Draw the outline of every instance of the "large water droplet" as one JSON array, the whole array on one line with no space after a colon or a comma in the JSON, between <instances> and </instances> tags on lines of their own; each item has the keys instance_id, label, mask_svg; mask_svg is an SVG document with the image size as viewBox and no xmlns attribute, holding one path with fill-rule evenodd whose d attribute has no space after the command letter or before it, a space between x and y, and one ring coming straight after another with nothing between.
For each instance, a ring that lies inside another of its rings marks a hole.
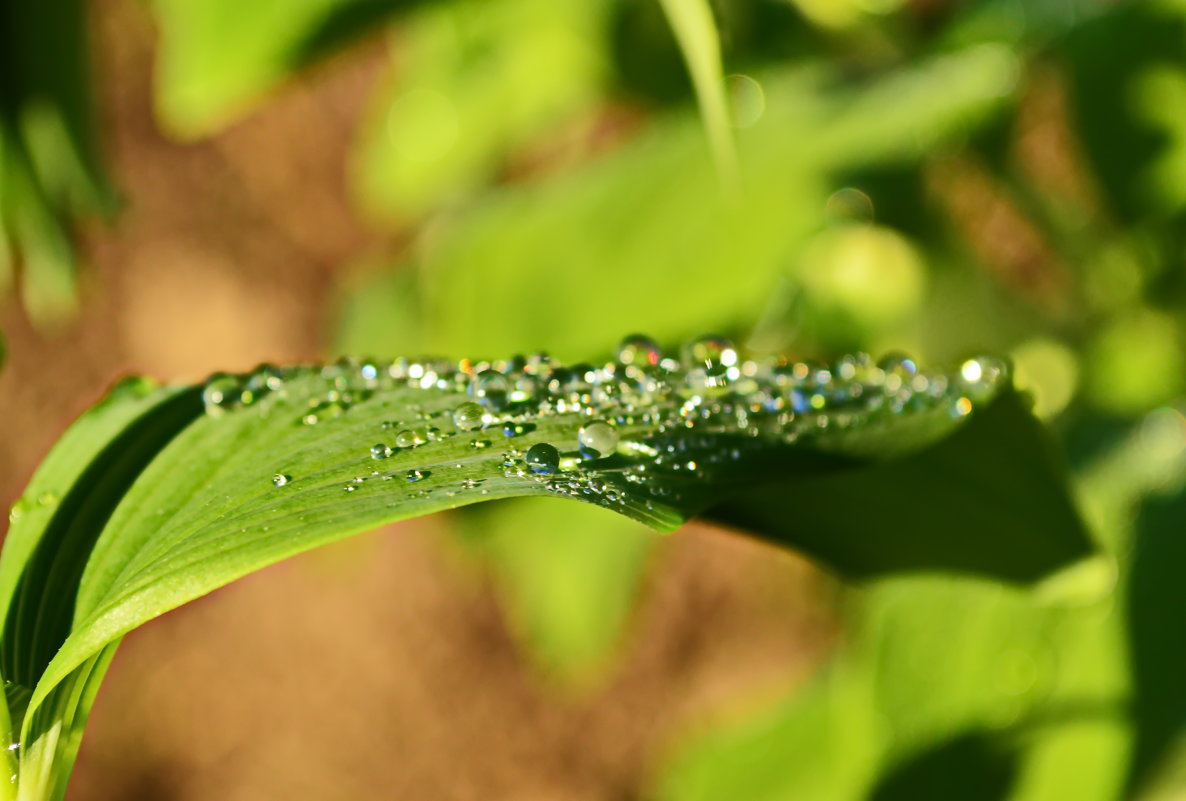
<instances>
[{"instance_id":1,"label":"large water droplet","mask_svg":"<svg viewBox=\"0 0 1186 801\"><path fill-rule=\"evenodd\" d=\"M619 440L619 435L612 425L602 420L594 420L581 426L578 432L578 441L581 446L603 456L612 454L616 448Z\"/></svg>"},{"instance_id":2,"label":"large water droplet","mask_svg":"<svg viewBox=\"0 0 1186 801\"><path fill-rule=\"evenodd\" d=\"M723 367L727 368L737 364L738 354L732 342L727 338L713 334L708 334L691 341L685 346L683 355L688 367L697 366L702 366L710 368Z\"/></svg>"},{"instance_id":3,"label":"large water droplet","mask_svg":"<svg viewBox=\"0 0 1186 801\"><path fill-rule=\"evenodd\" d=\"M525 403L534 399L539 391L539 382L533 375L521 374L512 379L508 396L510 401L516 403Z\"/></svg>"},{"instance_id":4,"label":"large water droplet","mask_svg":"<svg viewBox=\"0 0 1186 801\"><path fill-rule=\"evenodd\" d=\"M530 423L520 422L506 422L502 428L502 433L509 438L517 437L529 433L535 429L535 425Z\"/></svg>"},{"instance_id":5,"label":"large water droplet","mask_svg":"<svg viewBox=\"0 0 1186 801\"><path fill-rule=\"evenodd\" d=\"M504 374L492 369L486 369L475 375L469 385L470 394L486 407L495 410L503 409L507 404L508 383L507 378Z\"/></svg>"},{"instance_id":6,"label":"large water droplet","mask_svg":"<svg viewBox=\"0 0 1186 801\"><path fill-rule=\"evenodd\" d=\"M471 431L481 428L486 420L486 411L480 404L473 402L466 402L457 407L453 412L452 419L457 428L464 431Z\"/></svg>"},{"instance_id":7,"label":"large water droplet","mask_svg":"<svg viewBox=\"0 0 1186 801\"><path fill-rule=\"evenodd\" d=\"M10 523L14 523L32 508L32 504L27 498L21 497L14 502L10 508L9 513L9 519Z\"/></svg>"},{"instance_id":8,"label":"large water droplet","mask_svg":"<svg viewBox=\"0 0 1186 801\"><path fill-rule=\"evenodd\" d=\"M377 443L371 447L370 454L372 459L384 459L388 457L392 454L392 449L388 446L381 443Z\"/></svg>"},{"instance_id":9,"label":"large water droplet","mask_svg":"<svg viewBox=\"0 0 1186 801\"><path fill-rule=\"evenodd\" d=\"M552 445L548 443L537 443L527 450L524 460L529 470L533 473L539 475L552 475L558 470L560 459L559 451Z\"/></svg>"},{"instance_id":10,"label":"large water droplet","mask_svg":"<svg viewBox=\"0 0 1186 801\"><path fill-rule=\"evenodd\" d=\"M234 405L240 398L242 387L240 381L237 377L224 373L216 373L209 378L204 386L202 396L207 414L220 414Z\"/></svg>"},{"instance_id":11,"label":"large water droplet","mask_svg":"<svg viewBox=\"0 0 1186 801\"><path fill-rule=\"evenodd\" d=\"M966 416L972 412L973 408L973 402L967 397L961 396L951 400L949 407L949 413L951 417L957 419Z\"/></svg>"},{"instance_id":12,"label":"large water droplet","mask_svg":"<svg viewBox=\"0 0 1186 801\"><path fill-rule=\"evenodd\" d=\"M624 338L618 347L615 356L618 363L625 366L648 367L653 367L658 365L662 353L655 341L645 335L634 334Z\"/></svg>"},{"instance_id":13,"label":"large water droplet","mask_svg":"<svg viewBox=\"0 0 1186 801\"><path fill-rule=\"evenodd\" d=\"M275 487L282 487L288 484L291 480L291 476L281 473L276 473L271 480Z\"/></svg>"},{"instance_id":14,"label":"large water droplet","mask_svg":"<svg viewBox=\"0 0 1186 801\"><path fill-rule=\"evenodd\" d=\"M990 357L979 357L965 361L961 366L959 372L959 378L961 382L975 397L988 393L1006 374L1006 366L1001 360Z\"/></svg>"}]
</instances>

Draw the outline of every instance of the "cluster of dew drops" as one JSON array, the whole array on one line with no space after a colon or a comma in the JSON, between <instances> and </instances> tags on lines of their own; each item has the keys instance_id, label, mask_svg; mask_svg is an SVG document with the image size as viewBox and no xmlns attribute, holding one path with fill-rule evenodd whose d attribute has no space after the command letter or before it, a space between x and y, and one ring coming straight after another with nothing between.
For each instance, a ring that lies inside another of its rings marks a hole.
<instances>
[{"instance_id":1,"label":"cluster of dew drops","mask_svg":"<svg viewBox=\"0 0 1186 801\"><path fill-rule=\"evenodd\" d=\"M265 365L248 375L215 374L206 383L203 396L208 414L217 415L263 403L281 401L296 407L295 425L315 426L346 414L352 406L386 390L423 390L431 413L419 412L416 424L381 423L382 440L366 447L362 457L381 464L397 454L458 436L468 436L471 451L486 451L497 439L511 445L501 451L502 476L541 482L547 491L610 506L640 497L649 509L655 500L675 502L689 480L712 478L724 464L741 461L747 452L912 414L944 412L955 419L970 414L976 404L992 396L1005 375L1004 363L988 356L967 360L953 373L922 370L910 357L895 353L876 360L865 354L848 355L829 365L780 358L742 359L730 340L711 334L686 343L677 357L665 354L651 338L633 334L622 341L610 363L562 365L541 354L489 362L398 359L386 362L345 359L326 366L283 368ZM573 428L566 436L520 449L513 444L556 415L572 420ZM397 472L373 470L346 483L343 489L352 493L370 479L424 482L433 472L422 467ZM480 488L486 479L469 477L448 486L420 489L421 496L438 489L450 495ZM291 474L276 473L271 483L282 488L294 482ZM441 398L457 400L441 408Z\"/></svg>"}]
</instances>

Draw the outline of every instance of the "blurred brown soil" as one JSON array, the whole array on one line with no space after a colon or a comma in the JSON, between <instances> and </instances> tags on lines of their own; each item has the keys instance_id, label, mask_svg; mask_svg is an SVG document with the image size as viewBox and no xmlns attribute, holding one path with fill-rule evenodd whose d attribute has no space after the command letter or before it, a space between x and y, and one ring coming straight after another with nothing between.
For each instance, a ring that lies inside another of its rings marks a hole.
<instances>
[{"instance_id":1,"label":"blurred brown soil","mask_svg":"<svg viewBox=\"0 0 1186 801\"><path fill-rule=\"evenodd\" d=\"M100 694L69 794L71 801L229 799L633 799L645 795L648 780L678 737L737 705L755 705L801 681L829 645L834 628L821 598L828 583L802 561L725 533L692 526L665 541L656 555L617 660L601 684L568 694L542 678L516 648L481 567L451 545L445 517L396 526L275 566L155 621L127 638ZM0 303L10 359L0 378L0 501L13 501L54 438L117 377L139 371L164 379L196 379L212 370L318 358L322 353L336 272L376 244L351 211L343 171L355 124L384 65L381 43L364 44L308 73L270 99L260 111L217 137L193 144L170 142L155 127L150 96L154 31L143 5L129 0L94 0L96 59L106 157L127 205L111 226L90 225L81 237L86 270L82 316L67 329L53 334L36 333L11 298Z\"/></svg>"}]
</instances>

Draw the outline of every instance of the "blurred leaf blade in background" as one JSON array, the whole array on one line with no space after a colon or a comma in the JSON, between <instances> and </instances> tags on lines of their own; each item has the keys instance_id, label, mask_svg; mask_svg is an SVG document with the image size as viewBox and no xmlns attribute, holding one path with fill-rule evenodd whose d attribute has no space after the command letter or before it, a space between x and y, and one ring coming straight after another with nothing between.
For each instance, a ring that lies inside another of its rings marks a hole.
<instances>
[{"instance_id":1,"label":"blurred leaf blade in background","mask_svg":"<svg viewBox=\"0 0 1186 801\"><path fill-rule=\"evenodd\" d=\"M722 71L719 35L711 6L707 0L660 0L686 61L716 166L727 194L735 194L739 191L738 160L736 146L732 132L732 122L726 98L724 76Z\"/></svg>"},{"instance_id":2,"label":"blurred leaf blade in background","mask_svg":"<svg viewBox=\"0 0 1186 801\"><path fill-rule=\"evenodd\" d=\"M20 264L19 290L27 312L38 327L56 327L72 317L76 308L76 258L69 234L76 216L111 213L116 203L100 167L92 116L85 9L81 0L54 0L43 4L5 3L0 11L0 227L0 291L12 281L13 265Z\"/></svg>"},{"instance_id":3,"label":"blurred leaf blade in background","mask_svg":"<svg viewBox=\"0 0 1186 801\"><path fill-rule=\"evenodd\" d=\"M619 650L621 633L629 618L638 584L657 538L641 524L583 505L544 503L532 500L513 500L478 508L461 518L459 529L466 542L474 545L491 566L493 580L514 631L545 676L560 684L584 688L601 677L612 663L610 657Z\"/></svg>"},{"instance_id":4,"label":"blurred leaf blade in background","mask_svg":"<svg viewBox=\"0 0 1186 801\"><path fill-rule=\"evenodd\" d=\"M542 0L499 0L495 2L451 3L424 9L399 29L391 44L392 65L397 71L370 118L356 156L355 180L362 205L378 218L395 222L455 206L512 168L509 159L528 145L546 146L546 136L563 142L568 128L590 124L582 120L599 91L606 65L589 39L605 26L605 2L546 2Z\"/></svg>"},{"instance_id":5,"label":"blurred leaf blade in background","mask_svg":"<svg viewBox=\"0 0 1186 801\"><path fill-rule=\"evenodd\" d=\"M740 137L745 197L732 205L721 196L711 164L704 161L697 121L686 113L657 124L617 152L541 185L500 187L483 205L441 223L414 254L394 267L416 275L417 294L390 298L392 303L417 306L423 340L401 345L463 352L477 346L509 351L522 346L516 326L529 326L544 337L558 356L579 356L600 346L601 332L645 328L664 338L690 337L711 321L723 329L738 328L761 306L798 248L823 221L828 173L846 166L919 157L921 144L959 134L970 119L993 112L1015 73L1015 64L990 48L895 76L880 85L838 97L823 91L823 77L798 70L761 79L770 103L763 118ZM363 318L361 305L353 307L339 343L344 349L364 352L392 345L385 333L387 315L377 302L375 319ZM645 311L621 299L660 297L678 291L681 304L648 304ZM584 232L614 230L617 236L588 238ZM364 297L375 290L365 281L354 292ZM882 121L876 130L863 125L871 115ZM566 245L581 240L580 250ZM555 265L562 253L564 269Z\"/></svg>"},{"instance_id":6,"label":"blurred leaf blade in background","mask_svg":"<svg viewBox=\"0 0 1186 801\"><path fill-rule=\"evenodd\" d=\"M269 92L298 70L359 36L368 33L390 16L421 4L415 0L315 0L294 4L278 0L266 0L245 6L232 0L205 0L195 3L173 0L155 0L152 7L161 31L161 45L157 67L156 94L157 111L165 128L178 137L195 138L208 135L245 115Z\"/></svg>"}]
</instances>

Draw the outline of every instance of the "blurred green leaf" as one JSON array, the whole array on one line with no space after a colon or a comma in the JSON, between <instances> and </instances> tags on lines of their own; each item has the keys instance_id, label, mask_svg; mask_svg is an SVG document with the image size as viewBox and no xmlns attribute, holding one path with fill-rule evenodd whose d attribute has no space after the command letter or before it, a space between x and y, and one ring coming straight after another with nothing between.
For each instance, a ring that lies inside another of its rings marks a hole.
<instances>
[{"instance_id":1,"label":"blurred green leaf","mask_svg":"<svg viewBox=\"0 0 1186 801\"><path fill-rule=\"evenodd\" d=\"M984 731L969 730L954 737L941 741L933 748L916 755L908 761L897 765L881 778L869 796L870 801L916 801L923 798L960 798L966 801L1005 801L1016 782L1019 768L1016 750L1003 744L1000 738Z\"/></svg>"},{"instance_id":2,"label":"blurred green leaf","mask_svg":"<svg viewBox=\"0 0 1186 801\"><path fill-rule=\"evenodd\" d=\"M1181 566L1186 563L1186 547L1181 536L1182 524L1186 517L1186 493L1180 491L1168 497L1151 497L1142 504L1135 525L1133 562L1129 582L1128 635L1133 664L1134 710L1136 733L1129 783L1131 790L1144 789L1150 778L1161 769L1167 752L1186 733L1186 691L1181 680L1186 664L1186 634L1170 610L1181 609L1186 602L1186 589L1180 579Z\"/></svg>"},{"instance_id":3,"label":"blurred green leaf","mask_svg":"<svg viewBox=\"0 0 1186 801\"><path fill-rule=\"evenodd\" d=\"M910 785L918 801L946 801L952 794L938 780L949 771L973 769L951 742L978 741L971 753L1017 759L1006 797L1016 801L1069 798L1105 801L1131 797L1154 774L1162 778L1166 752L1179 753L1183 711L1180 688L1181 638L1168 613L1179 593L1173 581L1182 484L1186 477L1186 423L1178 410L1160 409L1092 453L1077 469L1076 485L1096 537L1111 557L1096 559L1029 592L983 582L920 576L881 580L853 594L844 606L854 612L846 644L824 676L789 700L757 714L726 721L680 745L656 781L659 799L731 799L730 787L745 786L747 798L866 799L874 788L896 787L922 763L937 782ZM1161 784L1158 799L1172 798L1172 785ZM846 733L840 745L831 739L838 730Z\"/></svg>"},{"instance_id":4,"label":"blurred green leaf","mask_svg":"<svg viewBox=\"0 0 1186 801\"><path fill-rule=\"evenodd\" d=\"M373 31L390 16L423 4L427 0L305 0L295 3L284 0L260 0L246 4L230 0L153 0L152 5L160 30L156 92L157 111L164 126L177 137L192 138L208 135L241 116L267 93L300 68L358 36Z\"/></svg>"},{"instance_id":5,"label":"blurred green leaf","mask_svg":"<svg viewBox=\"0 0 1186 801\"><path fill-rule=\"evenodd\" d=\"M735 798L734 787L745 787L745 798L835 801L908 797L916 801L950 800L953 781L968 783L960 798L993 789L992 798L1038 801L1075 791L1074 797L1099 801L1116 798L1124 777L1123 686L1114 681L1123 661L1113 636L1110 651L1084 650L1083 641L1105 644L1113 621L1101 619L1102 604L1076 609L1050 607L1030 593L982 582L923 576L880 581L849 600L855 612L847 644L823 677L784 703L736 720L725 720L681 745L657 779L655 797L668 801L711 801Z\"/></svg>"},{"instance_id":6,"label":"blurred green leaf","mask_svg":"<svg viewBox=\"0 0 1186 801\"><path fill-rule=\"evenodd\" d=\"M547 675L563 682L581 684L598 677L619 642L619 634L633 607L636 585L655 540L654 534L635 522L583 505L513 500L481 507L461 517L462 530L492 563L495 581L514 630Z\"/></svg>"},{"instance_id":7,"label":"blurred green leaf","mask_svg":"<svg viewBox=\"0 0 1186 801\"><path fill-rule=\"evenodd\" d=\"M1181 185L1181 151L1186 144L1181 135L1180 117L1165 113L1181 95L1182 68L1186 63L1186 6L1179 2L1115 3L1108 12L1073 30L1065 50L1075 88L1073 95L1078 122L1077 131L1114 210L1128 222L1162 219L1181 211L1184 198L1176 187Z\"/></svg>"},{"instance_id":8,"label":"blurred green leaf","mask_svg":"<svg viewBox=\"0 0 1186 801\"><path fill-rule=\"evenodd\" d=\"M67 232L75 216L112 210L114 198L102 175L94 138L85 29L85 9L81 0L51 0L37 4L13 2L0 3L0 292L12 282L15 264L21 265L19 287L26 310L37 325L50 326L63 322L74 313L76 258Z\"/></svg>"},{"instance_id":9,"label":"blurred green leaf","mask_svg":"<svg viewBox=\"0 0 1186 801\"><path fill-rule=\"evenodd\" d=\"M422 11L401 28L392 46L392 59L399 69L372 115L359 151L355 179L364 206L383 219L398 221L461 202L508 168L508 158L524 147L556 147L547 138L564 139L563 125L577 123L596 97L604 72L603 56L596 47L608 4L600 0L460 0Z\"/></svg>"},{"instance_id":10,"label":"blurred green leaf","mask_svg":"<svg viewBox=\"0 0 1186 801\"><path fill-rule=\"evenodd\" d=\"M721 61L720 42L715 19L708 0L659 0L668 18L689 70L715 163L726 192L732 193L739 192L737 147L732 130L733 123L726 99L724 77Z\"/></svg>"},{"instance_id":11,"label":"blurred green leaf","mask_svg":"<svg viewBox=\"0 0 1186 801\"><path fill-rule=\"evenodd\" d=\"M915 160L939 142L958 136L997 107L1013 88L1017 64L1007 52L986 46L946 57L863 87L834 91L826 73L799 70L759 77L768 102L764 117L739 134L745 195L737 204L723 199L694 119L683 113L660 122L620 150L552 180L497 188L479 203L435 223L412 257L393 268L416 272L417 297L398 301L417 305L423 326L416 341L402 343L405 349L514 351L545 340L559 357L593 353L608 337L644 329L664 339L686 338L709 328L741 330L766 305L772 288L812 233L823 225L830 174L849 167ZM380 307L356 304L341 346L364 353L382 341L388 316ZM354 292L364 294L374 291L365 281ZM377 312L370 320L361 316L369 307Z\"/></svg>"}]
</instances>

